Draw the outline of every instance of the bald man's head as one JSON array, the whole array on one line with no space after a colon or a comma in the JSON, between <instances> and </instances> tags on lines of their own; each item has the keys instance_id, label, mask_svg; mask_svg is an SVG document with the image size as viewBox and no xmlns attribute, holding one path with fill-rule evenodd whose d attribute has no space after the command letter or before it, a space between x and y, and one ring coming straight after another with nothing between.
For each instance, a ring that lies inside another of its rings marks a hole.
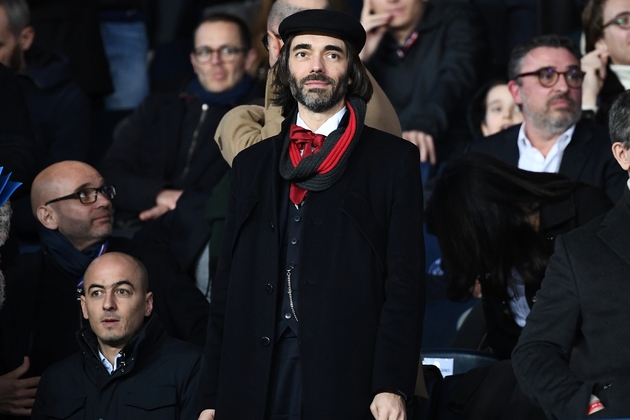
<instances>
[{"instance_id":1,"label":"bald man's head","mask_svg":"<svg viewBox=\"0 0 630 420\"><path fill-rule=\"evenodd\" d=\"M134 284L135 288L143 293L148 293L149 285L148 273L144 264L136 258L130 255L118 252L108 252L96 258L88 267L84 275L84 289L86 290L99 278L106 276L129 280Z\"/></svg>"},{"instance_id":2,"label":"bald man's head","mask_svg":"<svg viewBox=\"0 0 630 420\"><path fill-rule=\"evenodd\" d=\"M91 245L96 243L111 235L113 220L113 213L111 200L98 191L96 193L96 201L86 204L82 203L77 193L88 189L90 198L94 197L94 189L101 189L104 185L104 180L97 170L89 165L76 161L65 161L51 165L38 174L33 182L31 190L31 202L34 215L45 228L52 230L57 230L62 234L80 251ZM49 202L60 198L64 198L57 201Z\"/></svg>"}]
</instances>

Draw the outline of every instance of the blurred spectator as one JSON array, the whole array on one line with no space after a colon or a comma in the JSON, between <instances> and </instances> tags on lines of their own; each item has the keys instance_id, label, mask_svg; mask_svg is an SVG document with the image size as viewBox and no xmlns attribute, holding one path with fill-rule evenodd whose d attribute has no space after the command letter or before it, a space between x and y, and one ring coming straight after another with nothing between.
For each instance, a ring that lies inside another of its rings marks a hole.
<instances>
[{"instance_id":1,"label":"blurred spectator","mask_svg":"<svg viewBox=\"0 0 630 420\"><path fill-rule=\"evenodd\" d=\"M617 96L630 88L630 45L627 41L630 24L630 0L590 0L584 11L583 20L587 54L583 56L581 61L582 69L586 73L584 81L582 97L582 108L587 115L594 115L599 123L607 124L609 110Z\"/></svg>"},{"instance_id":2,"label":"blurred spectator","mask_svg":"<svg viewBox=\"0 0 630 420\"><path fill-rule=\"evenodd\" d=\"M403 131L403 137L419 147L421 161L436 164L439 155L445 157L450 151L463 148L463 141L467 139L465 114L468 102L482 81L486 46L482 25L473 7L466 2L428 2L424 0L365 0L361 20L368 34L368 40L360 56L389 98L399 117Z\"/></svg>"},{"instance_id":3,"label":"blurred spectator","mask_svg":"<svg viewBox=\"0 0 630 420\"><path fill-rule=\"evenodd\" d=\"M474 96L471 105L468 115L468 122L471 133L474 138L486 137L495 134L512 126L523 122L522 114L519 107L515 102L508 88L507 83L503 80L494 80L485 84Z\"/></svg>"},{"instance_id":4,"label":"blurred spectator","mask_svg":"<svg viewBox=\"0 0 630 420\"><path fill-rule=\"evenodd\" d=\"M625 186L625 175L615 162L610 152L610 140L606 129L588 120L580 119L581 89L584 73L580 70L579 53L574 43L568 38L555 35L544 35L535 38L515 48L510 59L508 88L522 111L524 123L485 138L470 143L469 150L483 152L499 158L522 169L538 172L557 172L577 181L585 182L603 189L614 202L619 199Z\"/></svg>"},{"instance_id":5,"label":"blurred spectator","mask_svg":"<svg viewBox=\"0 0 630 420\"><path fill-rule=\"evenodd\" d=\"M262 84L246 74L254 62L255 53L251 48L249 31L241 19L228 15L214 15L203 20L195 32L195 50L189 55L196 74L180 93L154 94L145 100L135 113L121 123L114 133L114 142L102 161L103 174L118 187L119 197L117 207L120 212L117 216L120 221L149 220L154 219L175 208L179 197L185 189L194 188L211 189L230 168L222 158L216 143L211 140L218 124L224 114L237 104L248 103L263 97L264 93Z\"/></svg>"}]
</instances>

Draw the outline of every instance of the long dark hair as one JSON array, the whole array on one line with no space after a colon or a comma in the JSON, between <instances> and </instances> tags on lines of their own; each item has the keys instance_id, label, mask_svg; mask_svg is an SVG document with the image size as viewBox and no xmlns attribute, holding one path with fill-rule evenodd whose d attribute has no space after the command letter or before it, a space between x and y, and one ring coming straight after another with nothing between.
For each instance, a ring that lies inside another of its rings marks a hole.
<instances>
[{"instance_id":1,"label":"long dark hair","mask_svg":"<svg viewBox=\"0 0 630 420\"><path fill-rule=\"evenodd\" d=\"M295 36L290 36L285 42L283 46L278 59L273 68L275 76L272 85L274 95L272 102L274 105L282 107L282 115L286 117L289 113L296 105L296 101L291 92L289 81L291 77L289 67L290 46ZM348 87L347 96L353 96L361 98L367 103L371 98L373 91L372 85L366 70L359 57L357 52L349 43L344 40L348 54L348 75L350 83Z\"/></svg>"},{"instance_id":2,"label":"long dark hair","mask_svg":"<svg viewBox=\"0 0 630 420\"><path fill-rule=\"evenodd\" d=\"M437 236L441 250L443 266L451 278L447 292L450 299L458 300L469 296L477 278L481 282L483 297L497 302L509 299L507 292L507 281L514 267L519 272L527 287L539 288L551 253L546 240L532 224L532 217L537 214L541 204L565 199L571 195L577 184L561 175L525 171L484 154L470 153L449 162L437 180L426 211L429 231Z\"/></svg>"}]
</instances>

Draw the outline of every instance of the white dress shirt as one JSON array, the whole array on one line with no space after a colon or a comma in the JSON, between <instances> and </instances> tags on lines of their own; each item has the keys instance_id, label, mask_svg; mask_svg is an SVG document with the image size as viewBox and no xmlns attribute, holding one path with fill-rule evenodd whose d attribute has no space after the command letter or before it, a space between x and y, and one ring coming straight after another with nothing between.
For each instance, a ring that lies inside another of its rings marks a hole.
<instances>
[{"instance_id":1,"label":"white dress shirt","mask_svg":"<svg viewBox=\"0 0 630 420\"><path fill-rule=\"evenodd\" d=\"M560 135L558 139L546 156L533 146L525 133L525 122L523 122L520 128L517 141L519 152L518 168L534 172L547 172L558 173L565 149L569 145L576 126L572 125L570 128Z\"/></svg>"}]
</instances>

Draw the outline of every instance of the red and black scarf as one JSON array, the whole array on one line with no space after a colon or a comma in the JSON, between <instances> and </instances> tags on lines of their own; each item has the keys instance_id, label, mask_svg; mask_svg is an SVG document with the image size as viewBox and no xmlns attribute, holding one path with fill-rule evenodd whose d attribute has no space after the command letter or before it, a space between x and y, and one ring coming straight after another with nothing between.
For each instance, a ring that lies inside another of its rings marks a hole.
<instances>
[{"instance_id":1,"label":"red and black scarf","mask_svg":"<svg viewBox=\"0 0 630 420\"><path fill-rule=\"evenodd\" d=\"M301 155L297 142L291 141L289 133L287 132L280 160L279 170L282 177L286 180L291 181L290 197L294 204L300 204L308 191L323 191L335 183L345 171L348 159L360 136L364 125L366 105L361 98L351 97L346 101L347 111L343 118L339 127L326 138L321 149L310 155Z\"/></svg>"}]
</instances>

